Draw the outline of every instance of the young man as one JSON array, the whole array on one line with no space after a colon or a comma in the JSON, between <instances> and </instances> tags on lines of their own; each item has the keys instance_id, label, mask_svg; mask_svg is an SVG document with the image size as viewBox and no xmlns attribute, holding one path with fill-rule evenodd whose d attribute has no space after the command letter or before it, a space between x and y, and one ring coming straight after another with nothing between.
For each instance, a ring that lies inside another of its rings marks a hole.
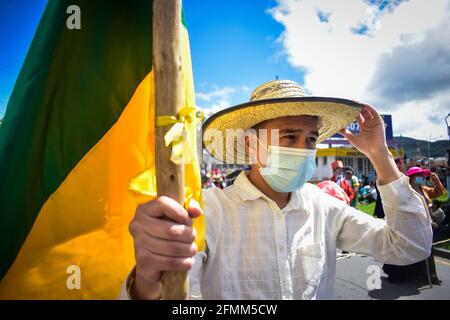
<instances>
[{"instance_id":1,"label":"young man","mask_svg":"<svg viewBox=\"0 0 450 320\"><path fill-rule=\"evenodd\" d=\"M138 207L130 228L135 241L136 267L128 278L120 297L124 299L159 299L161 290L160 276L163 271L190 271L191 285L199 281L203 299L324 299L333 297L336 261L336 248L372 255L379 261L402 265L419 261L429 257L431 246L431 223L418 194L412 191L407 178L399 172L387 148L382 119L372 107L347 100L304 96L303 89L295 82L282 80L265 83L254 91L250 102L217 113L204 122L204 146L214 157L230 162L251 164L251 171L240 173L233 185L223 189L215 188L203 191L207 250L198 254L194 243L195 231L191 226L192 220L202 214L202 210L196 206L185 209L173 200L162 197ZM353 121L357 117L361 128L359 135L355 136L345 130L340 131L349 141L372 161L379 178L378 183L387 215L386 221L375 219L322 192L317 186L307 183L314 173L316 144L331 136ZM225 135L235 129L246 132L252 128L258 131L244 136L241 140L225 139Z\"/></svg>"}]
</instances>

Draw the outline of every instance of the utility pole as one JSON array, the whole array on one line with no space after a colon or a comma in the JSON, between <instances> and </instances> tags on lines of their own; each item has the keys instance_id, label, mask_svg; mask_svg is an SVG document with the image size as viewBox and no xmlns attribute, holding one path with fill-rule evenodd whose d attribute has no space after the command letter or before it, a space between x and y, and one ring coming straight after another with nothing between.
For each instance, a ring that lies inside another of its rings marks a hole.
<instances>
[{"instance_id":1,"label":"utility pole","mask_svg":"<svg viewBox=\"0 0 450 320\"><path fill-rule=\"evenodd\" d=\"M448 191L448 196L447 200L449 200L450 198L450 156L450 149L447 149L447 158L446 177L446 186ZM449 140L450 138L450 113L447 113L449 114L445 117L445 121L447 126L447 132Z\"/></svg>"},{"instance_id":2,"label":"utility pole","mask_svg":"<svg viewBox=\"0 0 450 320\"><path fill-rule=\"evenodd\" d=\"M427 154L428 162L428 167L429 171L431 169L430 154L430 145L431 135L430 133L427 137L427 150L428 156Z\"/></svg>"}]
</instances>

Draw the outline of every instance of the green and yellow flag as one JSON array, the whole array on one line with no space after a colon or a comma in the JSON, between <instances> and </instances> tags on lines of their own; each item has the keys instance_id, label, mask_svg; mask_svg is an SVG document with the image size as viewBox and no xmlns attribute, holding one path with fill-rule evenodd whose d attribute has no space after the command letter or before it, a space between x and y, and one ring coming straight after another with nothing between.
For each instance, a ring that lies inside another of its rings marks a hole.
<instances>
[{"instance_id":1,"label":"green and yellow flag","mask_svg":"<svg viewBox=\"0 0 450 320\"><path fill-rule=\"evenodd\" d=\"M129 271L135 265L133 240L128 231L128 225L134 215L136 206L155 197L154 130L154 93L152 63L152 0L119 1L81 0L52 0L47 5L12 93L0 131L0 168L2 179L0 187L0 299L115 299ZM193 81L187 29L182 20L182 57L184 108L195 118ZM190 151L185 170L187 188L195 199L201 202L201 186L197 155ZM185 123L184 150L195 150L196 120ZM68 8L71 4L80 8L80 29L68 29ZM199 232L197 243L203 249L204 233L203 220L197 220L196 227ZM80 289L73 285L71 277L79 274Z\"/></svg>"}]
</instances>

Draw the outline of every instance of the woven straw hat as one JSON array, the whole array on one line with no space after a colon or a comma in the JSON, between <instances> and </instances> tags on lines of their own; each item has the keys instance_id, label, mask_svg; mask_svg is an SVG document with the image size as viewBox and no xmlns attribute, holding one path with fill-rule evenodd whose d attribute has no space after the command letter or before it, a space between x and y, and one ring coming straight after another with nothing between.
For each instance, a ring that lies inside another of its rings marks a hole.
<instances>
[{"instance_id":1,"label":"woven straw hat","mask_svg":"<svg viewBox=\"0 0 450 320\"><path fill-rule=\"evenodd\" d=\"M266 83L256 88L253 92L249 102L228 108L218 112L207 119L203 125L203 147L215 158L225 163L248 164L249 160L245 152L245 131L264 121L287 116L311 115L319 117L320 121L319 135L317 143L324 141L355 120L362 107L361 103L346 99L322 97L307 97L302 87L297 82L286 80L274 80Z\"/></svg>"}]
</instances>

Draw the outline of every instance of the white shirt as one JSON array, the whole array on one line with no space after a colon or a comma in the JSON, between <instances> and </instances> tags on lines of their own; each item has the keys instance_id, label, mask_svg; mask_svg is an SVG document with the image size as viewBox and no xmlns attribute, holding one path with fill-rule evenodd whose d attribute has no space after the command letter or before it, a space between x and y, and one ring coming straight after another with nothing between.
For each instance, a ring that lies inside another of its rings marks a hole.
<instances>
[{"instance_id":1,"label":"white shirt","mask_svg":"<svg viewBox=\"0 0 450 320\"><path fill-rule=\"evenodd\" d=\"M412 264L427 258L431 252L432 236L431 221L421 196L410 187L409 178L404 175L398 180L386 185L378 186L383 202L386 220L376 219L353 208L325 193L313 184L307 184L292 194L289 203L281 210L275 202L266 196L249 181L246 174L242 172L232 185L222 190L218 188L203 190L207 251L197 253L195 264L189 275L191 286L199 283L203 299L333 299L336 267L336 248L370 255L381 262L400 265Z\"/></svg>"}]
</instances>

